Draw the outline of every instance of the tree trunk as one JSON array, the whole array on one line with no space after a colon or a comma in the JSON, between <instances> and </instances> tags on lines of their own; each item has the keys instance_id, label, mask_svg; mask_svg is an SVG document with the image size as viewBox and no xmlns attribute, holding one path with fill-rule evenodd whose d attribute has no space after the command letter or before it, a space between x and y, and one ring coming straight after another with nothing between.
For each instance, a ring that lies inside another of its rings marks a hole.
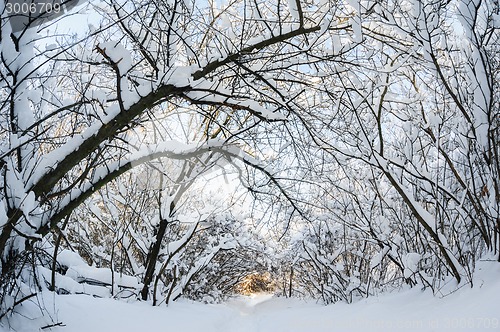
<instances>
[{"instance_id":1,"label":"tree trunk","mask_svg":"<svg viewBox=\"0 0 500 332\"><path fill-rule=\"evenodd\" d=\"M146 271L144 277L143 283L143 287L141 291L141 296L142 300L146 301L148 299L149 287L153 279L156 264L161 247L161 244L168 224L166 219L161 219L159 225L158 231L156 236L156 240L151 246L148 255L146 265Z\"/></svg>"}]
</instances>

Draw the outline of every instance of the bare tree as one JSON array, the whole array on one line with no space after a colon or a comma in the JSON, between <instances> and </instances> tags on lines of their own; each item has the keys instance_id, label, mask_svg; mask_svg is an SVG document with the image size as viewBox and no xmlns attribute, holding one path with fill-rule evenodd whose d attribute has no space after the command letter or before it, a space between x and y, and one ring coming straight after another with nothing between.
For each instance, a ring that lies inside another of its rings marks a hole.
<instances>
[{"instance_id":1,"label":"bare tree","mask_svg":"<svg viewBox=\"0 0 500 332\"><path fill-rule=\"evenodd\" d=\"M237 159L267 177L289 203L295 206L294 199L252 151L254 143L264 144L266 128L273 122L285 122L290 114L301 111L297 101L309 84L301 78L310 74L300 64L318 62L316 55L325 57L322 44L328 44L330 32L348 29L349 23L330 24L330 12L337 10L326 4L320 8L297 2L297 8L289 8L283 3L265 4L254 1L233 1L221 9L212 3L176 1L164 3L146 1L121 4L113 1L92 8L104 18L100 26L82 37L60 37L57 43L43 46L44 40L40 33L49 28L27 26L24 30L12 33L6 20L2 20L2 65L1 69L2 117L2 201L0 247L2 266L2 303L18 303L32 294L22 294L17 285L29 261L32 267L40 264L33 255L40 240L61 227L62 223L73 211L98 190L134 167L158 158L185 160L187 169L192 169L191 161L210 157L208 163L221 157L231 162ZM175 192L157 231L157 244L161 242L163 226L175 210ZM152 271L156 265L157 245L153 245L147 268ZM37 284L36 269L31 272L32 280L22 279L25 284ZM151 281L151 274L145 273L145 288ZM151 126L162 136L151 137ZM13 308L3 306L3 314ZM28 287L35 293L37 288Z\"/></svg>"},{"instance_id":2,"label":"bare tree","mask_svg":"<svg viewBox=\"0 0 500 332\"><path fill-rule=\"evenodd\" d=\"M498 191L498 120L498 29L495 22L499 8L495 1L461 2L435 1L392 3L382 1L365 4L351 10L360 44L333 62L321 63L336 75L323 77L314 85L323 91L323 100L308 98L310 112L303 112L301 118L317 148L314 152L323 162L309 178L311 182L325 179L318 188L320 197L329 197L329 201L319 200L313 219L329 221L312 227L313 237L306 240L303 252L306 266L296 278L314 278L301 283L312 286L328 283L340 273L344 276L350 272L334 270L337 263L354 264L365 277L361 283L366 291L379 267L390 265L397 275L383 277L388 281L398 279L411 285L420 283L437 291L449 274L458 282L472 283L475 262L486 253L499 256ZM344 280L332 282L337 289L312 291L327 297L327 302L344 296L346 288ZM360 252L364 267L340 254ZM332 242L323 240L332 227L342 229ZM344 236L347 241L340 241L339 236Z\"/></svg>"}]
</instances>

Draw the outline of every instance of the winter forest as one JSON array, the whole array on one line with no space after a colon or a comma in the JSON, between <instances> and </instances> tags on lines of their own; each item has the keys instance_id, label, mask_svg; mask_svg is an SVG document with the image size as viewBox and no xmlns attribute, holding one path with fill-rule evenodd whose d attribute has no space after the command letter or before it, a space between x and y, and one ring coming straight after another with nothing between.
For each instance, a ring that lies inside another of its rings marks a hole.
<instances>
[{"instance_id":1,"label":"winter forest","mask_svg":"<svg viewBox=\"0 0 500 332\"><path fill-rule=\"evenodd\" d=\"M404 290L426 292L430 298L451 296L462 289L485 292L475 277L482 263L497 280L500 275L500 3L496 0L111 0L81 1L72 8L59 1L8 1L1 1L0 74L0 330L34 330L75 331L64 319L59 319L53 299L87 298L139 304L138 308L163 307L165 315L179 303L221 304L237 296L266 293L283 300L311 299L322 305L356 302ZM43 14L31 11L33 3L44 6Z\"/></svg>"}]
</instances>

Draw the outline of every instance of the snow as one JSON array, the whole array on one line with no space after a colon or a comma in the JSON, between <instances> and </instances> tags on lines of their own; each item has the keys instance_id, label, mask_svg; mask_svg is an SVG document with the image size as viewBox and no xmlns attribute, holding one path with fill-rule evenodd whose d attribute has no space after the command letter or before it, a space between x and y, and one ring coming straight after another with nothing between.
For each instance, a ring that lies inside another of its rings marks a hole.
<instances>
[{"instance_id":1,"label":"snow","mask_svg":"<svg viewBox=\"0 0 500 332\"><path fill-rule=\"evenodd\" d=\"M74 266L85 265L86 263L81 257L81 256L74 252L69 250L64 250L57 254L57 261L64 266Z\"/></svg>"},{"instance_id":2,"label":"snow","mask_svg":"<svg viewBox=\"0 0 500 332\"><path fill-rule=\"evenodd\" d=\"M404 267L405 265L404 273L404 277L406 278L410 278L413 274L414 273L418 271L418 263L419 263L421 259L421 255L417 253L408 253L404 258Z\"/></svg>"},{"instance_id":3,"label":"snow","mask_svg":"<svg viewBox=\"0 0 500 332\"><path fill-rule=\"evenodd\" d=\"M116 63L122 75L130 70L132 66L132 59L130 53L123 45L118 42L114 41L108 41L110 42L100 43L99 46L114 63Z\"/></svg>"},{"instance_id":4,"label":"snow","mask_svg":"<svg viewBox=\"0 0 500 332\"><path fill-rule=\"evenodd\" d=\"M370 262L370 267L373 268L377 266L381 263L382 260L389 251L390 249L390 247L386 246L379 252L375 255L373 257Z\"/></svg>"},{"instance_id":5,"label":"snow","mask_svg":"<svg viewBox=\"0 0 500 332\"><path fill-rule=\"evenodd\" d=\"M87 265L82 265L80 266L74 266L70 267L66 273L67 276L79 282L87 282L89 281L97 283L102 283L106 284L111 285L113 279L111 271L109 268L94 268ZM139 284L136 278L119 274L115 272L114 280L116 285L138 289L140 285Z\"/></svg>"},{"instance_id":6,"label":"snow","mask_svg":"<svg viewBox=\"0 0 500 332\"><path fill-rule=\"evenodd\" d=\"M131 303L104 298L96 298L85 295L56 295L50 292L43 292L42 300L45 304L56 303L57 309L49 315L30 321L15 319L10 320L11 328L19 332L36 331L44 318L46 325L60 322L66 326L53 328L49 331L96 332L163 331L246 332L271 331L276 332L305 331L369 331L373 332L404 331L421 332L438 331L498 331L500 327L500 316L497 300L500 295L500 264L492 261L478 263L476 272L474 288L464 287L454 292L442 293L438 292L434 297L430 291L422 291L418 288L367 298L352 304L338 303L326 307L311 300L288 299L267 294L257 294L246 297L236 297L222 304L210 305L181 300L167 307L152 307L148 303L135 301ZM37 312L35 308L25 305L19 310Z\"/></svg>"},{"instance_id":7,"label":"snow","mask_svg":"<svg viewBox=\"0 0 500 332\"><path fill-rule=\"evenodd\" d=\"M500 14L492 14L492 18L493 24L492 24L494 28L500 28Z\"/></svg>"},{"instance_id":8,"label":"snow","mask_svg":"<svg viewBox=\"0 0 500 332\"><path fill-rule=\"evenodd\" d=\"M297 20L301 17L300 16L297 4L297 0L288 0L288 5L290 13L293 18Z\"/></svg>"},{"instance_id":9,"label":"snow","mask_svg":"<svg viewBox=\"0 0 500 332\"><path fill-rule=\"evenodd\" d=\"M111 285L114 280L115 285L137 289L141 286L140 285L135 277L123 275L116 272L114 276L112 276L111 270L107 268L98 268L89 266L79 255L69 250L64 250L58 254L57 259L61 265L68 267L68 269L65 276L57 276L63 279L70 279L79 283L86 282L93 282ZM62 288L68 289L58 283L58 285Z\"/></svg>"}]
</instances>

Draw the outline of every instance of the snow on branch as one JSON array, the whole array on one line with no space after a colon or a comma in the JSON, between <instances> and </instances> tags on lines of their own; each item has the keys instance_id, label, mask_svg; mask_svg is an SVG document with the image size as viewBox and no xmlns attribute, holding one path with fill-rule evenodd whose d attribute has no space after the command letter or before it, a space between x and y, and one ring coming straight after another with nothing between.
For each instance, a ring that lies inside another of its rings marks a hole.
<instances>
[{"instance_id":1,"label":"snow on branch","mask_svg":"<svg viewBox=\"0 0 500 332\"><path fill-rule=\"evenodd\" d=\"M189 144L185 144L175 141L167 141L156 144L144 146L138 151L130 155L128 159L115 162L113 164L100 167L93 172L93 176L91 180L80 187L74 188L62 199L58 209L51 214L47 215L37 233L44 235L75 208L96 191L103 186L134 167L159 158L167 158L181 160L186 160L191 158L195 158L209 152L218 153L229 159L234 158L243 159L248 163L260 168L264 169L256 159L249 157L242 157L243 151L237 147L231 146L226 146L225 141L219 140L211 140L201 145Z\"/></svg>"}]
</instances>

